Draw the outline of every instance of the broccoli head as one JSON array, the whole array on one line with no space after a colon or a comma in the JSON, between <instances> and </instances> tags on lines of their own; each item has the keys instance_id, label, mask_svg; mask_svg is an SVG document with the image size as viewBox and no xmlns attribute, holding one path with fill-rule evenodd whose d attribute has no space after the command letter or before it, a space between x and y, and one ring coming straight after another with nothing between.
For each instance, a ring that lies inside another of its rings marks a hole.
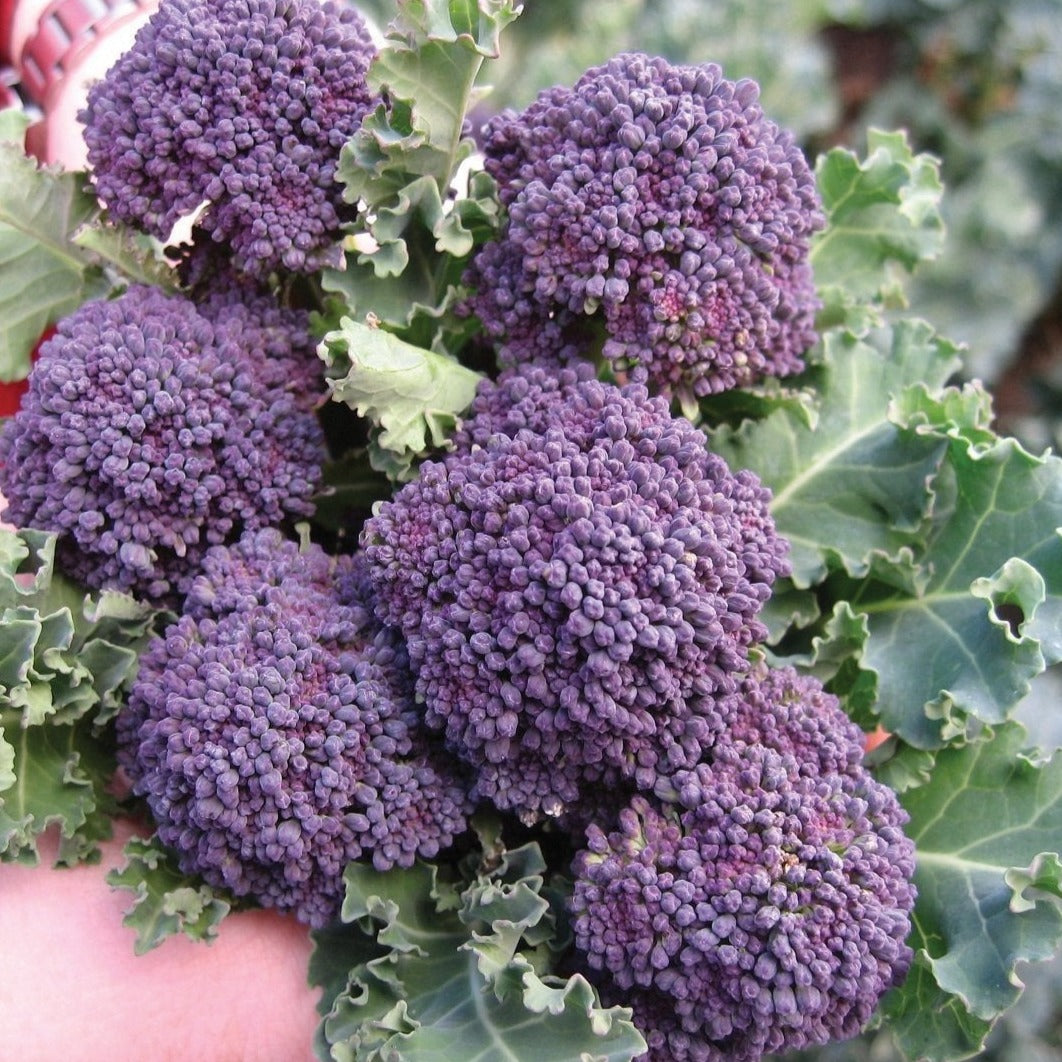
<instances>
[{"instance_id":1,"label":"broccoli head","mask_svg":"<svg viewBox=\"0 0 1062 1062\"><path fill-rule=\"evenodd\" d=\"M232 252L240 269L262 277L277 268L309 273L326 264L338 264L340 227L353 208L345 206L334 173L339 152L375 101L365 77L375 50L362 17L348 4L307 0L163 0L127 51L89 93L83 113L90 176L98 195L115 217L164 240L177 220L204 208L195 224Z\"/></svg>"},{"instance_id":2,"label":"broccoli head","mask_svg":"<svg viewBox=\"0 0 1062 1062\"><path fill-rule=\"evenodd\" d=\"M726 81L717 65L674 65L639 54L624 54L586 72L572 88L547 89L522 113L506 111L487 122L482 139L486 170L497 179L508 221L500 236L480 249L467 278L477 291L468 304L501 347L502 363L580 357L604 334L603 354L618 368L667 392L693 398L746 384L766 374L785 375L802 369L802 354L814 341L813 316L818 305L808 258L811 235L825 223L811 170L793 137L764 116L753 81Z\"/></svg>"},{"instance_id":3,"label":"broccoli head","mask_svg":"<svg viewBox=\"0 0 1062 1062\"><path fill-rule=\"evenodd\" d=\"M302 551L271 529L247 535L234 546L211 549L184 614L147 647L127 706L118 717L119 760L137 794L146 798L161 840L175 850L183 870L262 904L290 911L308 924L320 926L338 914L343 892L343 869L352 859L367 858L381 871L435 856L465 830L470 805L467 786L438 754L431 736L420 729L404 649L394 635L373 622L369 604L347 593L363 584L351 558L328 558L318 545Z\"/></svg>"},{"instance_id":4,"label":"broccoli head","mask_svg":"<svg viewBox=\"0 0 1062 1062\"><path fill-rule=\"evenodd\" d=\"M621 814L619 827L610 833L589 826L586 848L575 857L572 905L574 940L591 967L632 1006L650 1045L649 1059L755 1060L762 1055L852 1037L866 1024L883 993L903 978L912 957L906 942L914 899L914 847L901 830L907 818L892 790L874 781L865 769L820 773L794 758L759 744L717 744L708 762L676 775L676 803L638 795Z\"/></svg>"},{"instance_id":5,"label":"broccoli head","mask_svg":"<svg viewBox=\"0 0 1062 1062\"><path fill-rule=\"evenodd\" d=\"M311 405L324 386L304 314L281 310L270 299L222 292L201 305L145 286L134 286L113 301L90 301L59 323L57 334L42 345L22 406L0 433L0 490L8 502L4 517L17 525L57 532L57 556L67 574L90 587L120 589L169 606L178 602L207 547L236 540L244 531L310 515L324 455L324 438Z\"/></svg>"},{"instance_id":6,"label":"broccoli head","mask_svg":"<svg viewBox=\"0 0 1062 1062\"><path fill-rule=\"evenodd\" d=\"M697 763L709 720L698 699L731 691L747 666L747 648L767 633L757 615L777 574L787 571L787 544L778 537L768 511L769 493L750 472L731 473L722 459L708 452L704 435L637 384L619 387L587 378L536 390L534 370L510 375L498 386L527 400L527 427L488 433L483 445L460 446L440 461L431 461L365 524L362 541L381 619L404 633L428 724L443 729L450 747L475 767L480 794L527 819L564 813L590 785L624 783L652 789L661 770ZM491 384L483 394L483 414L492 424L505 402ZM551 396L548 415L533 414L536 393ZM468 441L482 437L474 416L465 429Z\"/></svg>"}]
</instances>

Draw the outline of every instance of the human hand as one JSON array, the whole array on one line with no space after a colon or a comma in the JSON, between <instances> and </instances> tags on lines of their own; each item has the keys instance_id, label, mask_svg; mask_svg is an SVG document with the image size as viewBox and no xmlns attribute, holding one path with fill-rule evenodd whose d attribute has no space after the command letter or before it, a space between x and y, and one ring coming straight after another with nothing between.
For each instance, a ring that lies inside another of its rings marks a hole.
<instances>
[{"instance_id":1,"label":"human hand","mask_svg":"<svg viewBox=\"0 0 1062 1062\"><path fill-rule=\"evenodd\" d=\"M42 864L36 867L0 864L0 1059L22 1062L189 1062L301 1062L312 1058L316 995L306 982L311 943L307 929L289 917L263 910L230 913L220 925L217 938L208 945L175 936L144 956L133 953L134 932L121 924L129 893L113 889L104 881L107 871L122 864L121 847L138 829L121 819L98 864L53 869L59 839L54 828L41 837Z\"/></svg>"}]
</instances>

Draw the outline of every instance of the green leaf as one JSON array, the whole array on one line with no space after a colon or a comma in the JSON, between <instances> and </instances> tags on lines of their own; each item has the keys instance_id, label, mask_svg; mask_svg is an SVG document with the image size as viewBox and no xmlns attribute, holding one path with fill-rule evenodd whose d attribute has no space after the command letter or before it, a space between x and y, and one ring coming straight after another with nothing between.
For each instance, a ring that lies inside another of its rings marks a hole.
<instances>
[{"instance_id":1,"label":"green leaf","mask_svg":"<svg viewBox=\"0 0 1062 1062\"><path fill-rule=\"evenodd\" d=\"M322 470L323 489L314 499L314 523L344 536L370 513L375 503L390 496L393 487L387 478L370 467L369 458L364 448L357 448L338 460L324 463Z\"/></svg>"},{"instance_id":2,"label":"green leaf","mask_svg":"<svg viewBox=\"0 0 1062 1062\"><path fill-rule=\"evenodd\" d=\"M432 178L441 194L452 183L459 163L471 153L475 145L462 135L465 116L471 101L474 84L484 59L498 55L499 32L519 14L512 0L401 0L396 17L368 74L370 85L389 101L367 117L357 135L342 148L336 178L346 185L345 196L351 202L364 201L371 209L386 203L419 176Z\"/></svg>"},{"instance_id":3,"label":"green leaf","mask_svg":"<svg viewBox=\"0 0 1062 1062\"><path fill-rule=\"evenodd\" d=\"M836 603L832 613L818 625L818 632L812 636L810 652L791 654L784 662L798 666L816 675L832 693L841 698L848 713L858 724L868 731L874 729L878 722L875 712L877 689L874 676L858 667L858 660L865 648L868 637L866 617L853 611L848 602L843 600Z\"/></svg>"},{"instance_id":4,"label":"green leaf","mask_svg":"<svg viewBox=\"0 0 1062 1062\"><path fill-rule=\"evenodd\" d=\"M902 988L885 995L880 1008L895 1041L905 1057L923 1062L938 1062L970 1058L982 1050L993 1023L977 1017L968 1010L958 996L942 992L933 977L930 959L925 951L918 951Z\"/></svg>"},{"instance_id":5,"label":"green leaf","mask_svg":"<svg viewBox=\"0 0 1062 1062\"><path fill-rule=\"evenodd\" d=\"M60 862L75 862L95 853L97 840L110 834L110 816L116 806L105 790L114 768L112 757L84 726L19 726L5 710L0 717L5 736L4 744L8 744L14 781L0 793L0 860L36 864L39 858L37 839L52 822L60 825Z\"/></svg>"},{"instance_id":6,"label":"green leaf","mask_svg":"<svg viewBox=\"0 0 1062 1062\"><path fill-rule=\"evenodd\" d=\"M374 440L382 450L409 466L414 458L444 445L457 423L458 417L472 402L480 376L452 359L409 344L386 331L343 318L338 330L326 334L321 345L322 356L330 362L333 374L330 384L333 398L346 403L360 415L368 418L380 429Z\"/></svg>"},{"instance_id":7,"label":"green leaf","mask_svg":"<svg viewBox=\"0 0 1062 1062\"><path fill-rule=\"evenodd\" d=\"M807 589L796 589L788 579L779 579L774 585L771 595L765 603L760 613L760 618L768 627L767 645L776 646L791 628L808 628L820 617L820 607L813 592Z\"/></svg>"},{"instance_id":8,"label":"green leaf","mask_svg":"<svg viewBox=\"0 0 1062 1062\"><path fill-rule=\"evenodd\" d=\"M172 268L164 259L159 241L154 238L103 218L99 224L83 227L73 235L72 242L92 254L95 260L109 264L119 271L122 276L133 282L154 286L171 293L178 289L177 278Z\"/></svg>"},{"instance_id":9,"label":"green leaf","mask_svg":"<svg viewBox=\"0 0 1062 1062\"><path fill-rule=\"evenodd\" d=\"M778 410L788 410L795 418L803 420L810 427L814 427L817 419L816 393L809 387L791 387L772 377L761 383L739 388L733 388L700 400L697 409L698 417L690 419L700 420L707 426L717 426L725 423L736 426L745 420L761 420Z\"/></svg>"},{"instance_id":10,"label":"green leaf","mask_svg":"<svg viewBox=\"0 0 1062 1062\"><path fill-rule=\"evenodd\" d=\"M71 242L76 232L97 217L100 210L94 198L83 189L84 176L51 168L42 168L25 154L21 143L25 124L8 116L0 128L0 381L19 380L29 374L31 352L47 327L94 295L107 289L92 254Z\"/></svg>"},{"instance_id":11,"label":"green leaf","mask_svg":"<svg viewBox=\"0 0 1062 1062\"><path fill-rule=\"evenodd\" d=\"M347 257L345 270L326 270L322 276L322 290L340 295L338 312L332 314L327 327L337 327L344 315L366 323L373 322L412 345L456 355L480 324L470 316L457 317L454 306L464 294L457 284L464 266L462 262L437 252L433 235L417 225L404 234L403 244L410 261L400 276L378 277L369 256Z\"/></svg>"},{"instance_id":12,"label":"green leaf","mask_svg":"<svg viewBox=\"0 0 1062 1062\"><path fill-rule=\"evenodd\" d=\"M16 778L14 773L15 757L15 750L5 738L3 728L0 726L0 793L14 785Z\"/></svg>"},{"instance_id":13,"label":"green leaf","mask_svg":"<svg viewBox=\"0 0 1062 1062\"><path fill-rule=\"evenodd\" d=\"M41 632L41 624L35 609L8 609L0 617L0 689L4 690L10 701L13 691L18 691L19 700L24 703L27 698L26 690L36 645Z\"/></svg>"},{"instance_id":14,"label":"green leaf","mask_svg":"<svg viewBox=\"0 0 1062 1062\"><path fill-rule=\"evenodd\" d=\"M418 225L433 236L433 250L440 255L446 254L459 258L469 254L477 240L481 241L495 229L499 208L494 193L494 183L486 174L476 173L469 187L477 192L477 198L465 198L444 205L438 183L428 175L416 178L396 192L390 205L380 207L367 225L376 247L359 256L358 263L371 265L377 278L386 278L401 275L410 263L410 253L407 243L409 231ZM437 277L427 277L432 291L439 287ZM386 289L383 285L377 285L375 290Z\"/></svg>"},{"instance_id":15,"label":"green leaf","mask_svg":"<svg viewBox=\"0 0 1062 1062\"><path fill-rule=\"evenodd\" d=\"M877 780L900 793L914 787L923 785L930 780L935 762L935 753L919 749L891 737L886 745L887 758L877 763L873 753L867 758Z\"/></svg>"},{"instance_id":16,"label":"green leaf","mask_svg":"<svg viewBox=\"0 0 1062 1062\"><path fill-rule=\"evenodd\" d=\"M927 386L913 386L897 396L892 403L892 416L897 424L916 431L942 433L950 437L961 438L971 445L991 445L998 438L992 427L995 418L991 396L979 382L956 387L948 387L941 390Z\"/></svg>"},{"instance_id":17,"label":"green leaf","mask_svg":"<svg viewBox=\"0 0 1062 1062\"><path fill-rule=\"evenodd\" d=\"M0 109L0 141L21 144L24 139L26 130L30 124L30 117L22 107L10 106Z\"/></svg>"},{"instance_id":18,"label":"green leaf","mask_svg":"<svg viewBox=\"0 0 1062 1062\"><path fill-rule=\"evenodd\" d=\"M1024 729L1009 723L982 742L939 752L930 782L902 794L901 800L911 817L907 830L917 849L915 928L910 942L918 955L914 976L885 1000L884 1010L901 1045L912 1058L959 1059L977 1049L991 1022L1014 1003L1022 989L1017 964L1049 958L1062 941L1058 851L1062 835L1062 755L1040 765L1023 755Z\"/></svg>"},{"instance_id":19,"label":"green leaf","mask_svg":"<svg viewBox=\"0 0 1062 1062\"><path fill-rule=\"evenodd\" d=\"M825 336L822 363L811 372L819 398L816 417L811 421L799 410L779 408L761 421L749 421L736 431L724 426L712 434L712 447L735 468L751 468L774 493L772 508L779 532L791 542L792 582L801 589L819 582L831 567L840 566L853 575L865 575L875 554L895 557L914 542L930 500L928 482L935 473L946 447L940 438L899 427L891 418L890 401L908 388L921 385L942 386L959 365L956 349L920 321L904 321L860 339L848 333L830 332Z\"/></svg>"},{"instance_id":20,"label":"green leaf","mask_svg":"<svg viewBox=\"0 0 1062 1062\"><path fill-rule=\"evenodd\" d=\"M364 256L347 256L345 269L325 269L321 277L323 291L341 295L345 314L359 320L365 321L370 315L388 328L401 334L401 330L409 328L416 314L434 311L436 297L435 278L429 254L420 253L414 248L412 252L418 268L406 269L400 279L386 274L379 276L373 263Z\"/></svg>"},{"instance_id":21,"label":"green leaf","mask_svg":"<svg viewBox=\"0 0 1062 1062\"><path fill-rule=\"evenodd\" d=\"M565 1062L575 1059L629 1060L646 1049L624 1008L601 1008L589 983L582 976L543 979L520 949L522 939L541 940L553 906L541 895L543 863L535 845L498 858L493 871L476 879L459 893L439 880L436 867L422 864L382 873L355 863L347 867L343 919L358 924L389 950L352 970L348 992L341 994L325 1019L323 1041L333 1060L401 1059L410 1062L455 1058L492 1062Z\"/></svg>"},{"instance_id":22,"label":"green leaf","mask_svg":"<svg viewBox=\"0 0 1062 1062\"><path fill-rule=\"evenodd\" d=\"M334 921L325 927L311 931L313 945L308 968L308 983L321 989L317 1007L321 1020L316 1027L313 1046L315 1057L325 1062L333 1058L323 1018L332 1015L327 1029L334 1033L340 1025L338 1014L351 1008L351 1000L360 993L359 986L351 984L350 973L365 964L385 954L387 949L378 945L373 936L358 925ZM336 1038L341 1042L349 1037L349 1032L344 1029Z\"/></svg>"},{"instance_id":23,"label":"green leaf","mask_svg":"<svg viewBox=\"0 0 1062 1062\"><path fill-rule=\"evenodd\" d=\"M325 274L324 288L346 292L351 314L363 318L368 312L412 342L435 347L434 329L426 338L407 331L413 316L425 306L435 318L441 317L463 270L461 260L494 232L499 223L500 208L493 179L469 164L476 145L464 133L475 81L484 60L497 54L499 33L518 13L511 0L404 0L369 73L369 81L384 100L340 152L336 179L345 185L344 197L362 207L351 242L360 252L345 270ZM401 275L402 283L379 283Z\"/></svg>"},{"instance_id":24,"label":"green leaf","mask_svg":"<svg viewBox=\"0 0 1062 1062\"><path fill-rule=\"evenodd\" d=\"M318 1011L322 1016L329 1013L337 997L349 987L349 973L353 968L381 956L387 950L377 944L372 935L356 924L333 921L324 927L315 929L310 933L313 944L308 970L308 982L323 989L318 1004Z\"/></svg>"},{"instance_id":25,"label":"green leaf","mask_svg":"<svg viewBox=\"0 0 1062 1062\"><path fill-rule=\"evenodd\" d=\"M15 532L0 529L0 709L20 709L22 726L72 722L97 707L96 723L119 708L125 684L132 678L140 647L152 631L157 612L124 594L105 590L96 601L54 571L55 536L33 531Z\"/></svg>"},{"instance_id":26,"label":"green leaf","mask_svg":"<svg viewBox=\"0 0 1062 1062\"><path fill-rule=\"evenodd\" d=\"M54 572L55 536L35 531L0 530L0 725L6 732L0 759L10 765L0 776L8 781L0 793L0 859L37 860L37 838L50 822L60 822L60 861L71 861L95 854L98 840L109 835L108 815L115 803L106 790L115 769L113 754L99 728L119 710L133 677L141 649L151 635L158 613L124 594L109 591L94 599Z\"/></svg>"},{"instance_id":27,"label":"green leaf","mask_svg":"<svg viewBox=\"0 0 1062 1062\"><path fill-rule=\"evenodd\" d=\"M1033 457L1010 438L972 447L963 438L950 441L940 514L915 557L920 575L907 594L871 581L852 595L852 608L867 615L869 635L860 665L877 674L882 725L918 747L933 748L967 729L969 716L989 725L1002 722L1028 691L1030 680L1059 658L1062 589L1062 459L1053 456Z\"/></svg>"},{"instance_id":28,"label":"green leaf","mask_svg":"<svg viewBox=\"0 0 1062 1062\"><path fill-rule=\"evenodd\" d=\"M867 311L860 304L903 305L901 275L940 254L945 231L939 210L943 189L939 179L939 161L927 154L913 155L904 131L888 132L870 128L867 135L867 157L862 161L848 149L835 148L818 158L816 177L828 224L814 239L810 256L824 309L819 320L826 326L848 321L850 313L857 319Z\"/></svg>"},{"instance_id":29,"label":"green leaf","mask_svg":"<svg viewBox=\"0 0 1062 1062\"><path fill-rule=\"evenodd\" d=\"M148 840L133 838L122 848L127 864L108 873L107 880L112 887L127 889L134 893L134 899L122 922L136 931L135 952L142 954L156 947L169 937L180 932L194 940L208 941L216 937L219 924L230 909L229 901L215 894L209 886L201 883L191 883L188 876L179 870L174 856L154 837Z\"/></svg>"}]
</instances>

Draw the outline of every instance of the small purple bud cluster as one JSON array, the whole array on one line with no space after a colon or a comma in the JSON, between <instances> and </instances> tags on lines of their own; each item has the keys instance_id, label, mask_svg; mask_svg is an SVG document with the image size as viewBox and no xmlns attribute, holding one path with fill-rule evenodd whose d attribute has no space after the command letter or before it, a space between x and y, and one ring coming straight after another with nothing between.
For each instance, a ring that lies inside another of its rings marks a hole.
<instances>
[{"instance_id":1,"label":"small purple bud cluster","mask_svg":"<svg viewBox=\"0 0 1062 1062\"><path fill-rule=\"evenodd\" d=\"M573 928L577 947L605 983L604 995L631 1006L649 1045L646 1061L752 1062L767 1053L795 1050L856 1035L869 1019L883 993L903 979L913 954L906 944L914 898L914 848L901 829L907 819L894 794L855 762L847 770L821 771L771 747L734 741L719 741L705 762L668 780L677 795L673 803L636 795L620 814L618 828L608 833L593 825L587 829L587 846L574 861Z\"/></svg>"},{"instance_id":2,"label":"small purple bud cluster","mask_svg":"<svg viewBox=\"0 0 1062 1062\"><path fill-rule=\"evenodd\" d=\"M8 502L4 517L19 525L58 533L57 554L66 573L89 587L125 590L157 603L176 604L208 546L234 541L245 531L312 514L311 498L320 481L325 442L311 405L324 388L304 314L279 309L269 298L223 292L200 304L144 286L133 286L115 300L88 302L58 324L57 334L42 345L21 409L0 432L0 490Z\"/></svg>"},{"instance_id":3,"label":"small purple bud cluster","mask_svg":"<svg viewBox=\"0 0 1062 1062\"><path fill-rule=\"evenodd\" d=\"M529 820L558 815L585 799L589 786L626 782L651 790L659 773L695 764L709 735L707 713L698 706L736 688L736 677L747 669L747 647L766 635L757 615L777 575L787 571L787 544L777 536L767 509L768 493L749 472L733 473L708 450L704 435L638 384L619 388L574 373L549 388L541 369L514 372L484 389L452 455L423 464L418 481L406 485L369 520L361 537L381 619L404 633L428 724L444 731L448 745L476 769L478 794Z\"/></svg>"},{"instance_id":4,"label":"small purple bud cluster","mask_svg":"<svg viewBox=\"0 0 1062 1062\"><path fill-rule=\"evenodd\" d=\"M118 720L119 759L137 794L146 798L161 840L176 851L183 871L320 927L339 913L345 864L364 856L380 871L435 856L465 830L471 806L466 785L420 727L404 648L394 634L373 623L371 604L349 593L366 584L353 558L331 559L317 545L302 550L269 528L208 552L182 616L146 649L129 702Z\"/></svg>"},{"instance_id":5,"label":"small purple bud cluster","mask_svg":"<svg viewBox=\"0 0 1062 1062\"><path fill-rule=\"evenodd\" d=\"M768 374L787 375L803 368L802 355L816 339L813 318L818 305L808 258L811 235L825 224L812 172L793 137L764 116L753 81L728 82L716 65L681 66L629 53L585 73L572 89L547 89L522 113L505 112L488 122L482 139L486 170L496 179L509 220L500 237L481 248L466 279L477 290L470 303L490 337L501 342L502 363L536 360L553 363L587 355L604 332L603 354L615 367L666 392L698 397L746 384Z\"/></svg>"},{"instance_id":6,"label":"small purple bud cluster","mask_svg":"<svg viewBox=\"0 0 1062 1062\"><path fill-rule=\"evenodd\" d=\"M334 173L340 150L375 102L365 78L375 50L362 17L350 6L328 0L163 0L129 49L90 91L83 114L91 181L113 216L164 240L178 220L201 210L196 226L232 252L239 268L261 278L276 269L307 273L340 260L340 227L353 208L345 206Z\"/></svg>"},{"instance_id":7,"label":"small purple bud cluster","mask_svg":"<svg viewBox=\"0 0 1062 1062\"><path fill-rule=\"evenodd\" d=\"M814 677L799 674L793 667L769 667L760 661L743 677L736 692L723 696L703 705L704 714L710 720L711 740L704 750L707 757L715 743L765 746L784 756L792 757L801 769L813 777L859 770L863 757L864 734L845 712L837 698L826 691Z\"/></svg>"}]
</instances>

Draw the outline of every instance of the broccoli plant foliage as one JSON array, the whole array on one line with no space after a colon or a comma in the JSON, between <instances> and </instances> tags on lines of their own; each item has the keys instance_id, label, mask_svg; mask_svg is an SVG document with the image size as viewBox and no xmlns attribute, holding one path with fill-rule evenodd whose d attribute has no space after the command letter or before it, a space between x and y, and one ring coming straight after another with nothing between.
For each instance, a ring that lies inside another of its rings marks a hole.
<instances>
[{"instance_id":1,"label":"broccoli plant foliage","mask_svg":"<svg viewBox=\"0 0 1062 1062\"><path fill-rule=\"evenodd\" d=\"M1025 968L1062 947L1062 757L1034 744L1017 718L1025 697L1062 658L1062 460L997 433L988 390L962 378L969 352L905 309L910 275L930 271L944 241L938 161L889 130L811 158L774 118L745 71L627 52L493 116L483 83L521 9L510 0L399 0L377 35L348 6L315 0L162 0L158 13L84 109L90 175L39 168L21 153L22 118L0 116L0 256L0 377L24 376L39 333L58 323L33 370L24 406L0 431L0 483L17 530L0 530L0 859L34 861L39 832L58 823L63 863L90 857L118 814L148 815L156 833L130 843L111 883L133 894L127 918L142 952L178 933L209 940L230 909L273 906L312 926L311 982L322 988L315 1052L325 1062L457 1059L748 1062L850 1040L872 1027L906 1058L948 1062L974 1056L1021 995ZM204 205L190 248L156 254L173 220Z\"/></svg>"},{"instance_id":2,"label":"broccoli plant foliage","mask_svg":"<svg viewBox=\"0 0 1062 1062\"><path fill-rule=\"evenodd\" d=\"M639 1055L646 1045L623 1006L602 1007L588 979L578 972L565 976L543 972L542 960L557 932L558 902L545 884L548 867L538 846L532 843L506 851L494 822L478 823L483 859L469 862L456 880L442 880L434 867L422 865L380 876L354 864L347 869L342 921L360 927L352 964L333 1002L325 993L322 1038L332 1059L397 1058L425 1061L460 1052L476 1058L560 1061L577 1057L613 1062Z\"/></svg>"},{"instance_id":3,"label":"broccoli plant foliage","mask_svg":"<svg viewBox=\"0 0 1062 1062\"><path fill-rule=\"evenodd\" d=\"M3 638L0 659L0 847L5 859L36 863L38 836L52 823L60 825L60 862L76 862L95 851L97 841L109 835L114 802L106 787L115 766L104 728L120 708L136 670L139 651L153 630L155 611L126 595L111 591L91 597L55 570L56 536L41 532L0 529L0 601Z\"/></svg>"}]
</instances>

